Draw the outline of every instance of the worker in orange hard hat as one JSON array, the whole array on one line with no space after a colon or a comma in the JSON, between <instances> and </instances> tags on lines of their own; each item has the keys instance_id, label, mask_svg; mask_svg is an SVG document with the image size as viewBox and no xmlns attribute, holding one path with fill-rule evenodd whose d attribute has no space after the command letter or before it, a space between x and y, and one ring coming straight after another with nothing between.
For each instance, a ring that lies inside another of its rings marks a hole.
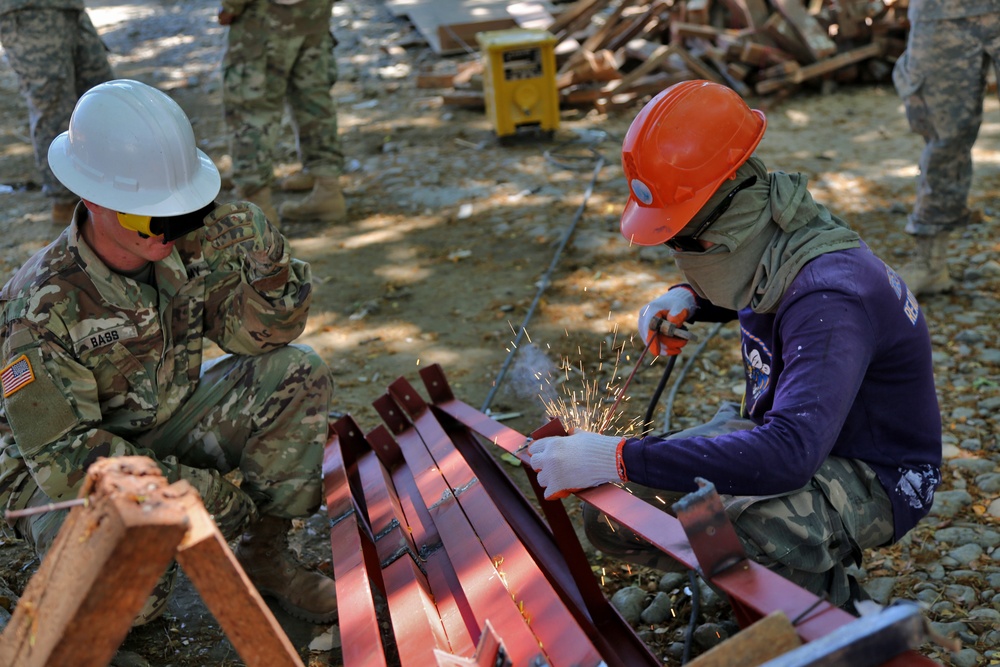
<instances>
[{"instance_id":1,"label":"worker in orange hard hat","mask_svg":"<svg viewBox=\"0 0 1000 667\"><path fill-rule=\"evenodd\" d=\"M849 610L864 593L849 568L861 564L862 551L896 542L929 511L940 479L941 421L934 385L929 334L918 303L894 270L879 259L845 223L811 198L804 175L769 171L755 153L765 133L766 119L727 87L704 81L687 81L659 93L636 116L623 142L622 165L631 190L621 220L622 233L632 244L669 246L685 280L640 310L638 331L652 352L676 356L688 339L675 335L686 324L739 320L746 383L742 403L725 402L709 423L674 433L628 437L577 431L568 436L538 439L530 446L531 461L548 496L607 482L629 482L632 491L661 508L665 494L696 491L696 478L705 478L716 486L748 556ZM644 565L672 570L676 564L636 534L586 505L585 524L589 538L601 551Z\"/></svg>"}]
</instances>

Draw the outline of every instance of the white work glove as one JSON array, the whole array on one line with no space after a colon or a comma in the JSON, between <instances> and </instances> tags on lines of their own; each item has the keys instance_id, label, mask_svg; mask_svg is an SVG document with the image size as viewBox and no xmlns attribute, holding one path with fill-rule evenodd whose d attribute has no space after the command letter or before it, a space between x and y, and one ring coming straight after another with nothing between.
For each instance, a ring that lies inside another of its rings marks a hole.
<instances>
[{"instance_id":1,"label":"white work glove","mask_svg":"<svg viewBox=\"0 0 1000 667\"><path fill-rule=\"evenodd\" d=\"M281 268L280 261L284 253L284 238L273 226L259 207L249 202L234 202L220 206L207 216L205 223L206 238L217 251L224 252L235 252L245 260L253 279L272 275Z\"/></svg>"},{"instance_id":2,"label":"white work glove","mask_svg":"<svg viewBox=\"0 0 1000 667\"><path fill-rule=\"evenodd\" d=\"M658 356L672 356L678 354L689 339L669 334L683 325L697 310L695 295L692 289L682 284L672 288L665 294L652 301L640 310L638 320L638 331L647 346ZM664 320L659 330L653 329L657 318Z\"/></svg>"},{"instance_id":3,"label":"white work glove","mask_svg":"<svg viewBox=\"0 0 1000 667\"><path fill-rule=\"evenodd\" d=\"M570 435L541 438L532 443L529 448L530 464L536 472L539 484L545 488L545 499L563 498L575 491L612 481L625 481L619 470L625 472L620 463L620 450L625 438L609 436L583 431L576 431Z\"/></svg>"}]
</instances>

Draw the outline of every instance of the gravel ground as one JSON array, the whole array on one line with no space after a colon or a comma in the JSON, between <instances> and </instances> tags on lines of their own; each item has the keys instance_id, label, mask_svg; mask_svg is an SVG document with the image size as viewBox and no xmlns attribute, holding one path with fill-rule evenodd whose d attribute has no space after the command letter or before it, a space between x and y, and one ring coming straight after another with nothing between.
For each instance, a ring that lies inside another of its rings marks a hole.
<instances>
[{"instance_id":1,"label":"gravel ground","mask_svg":"<svg viewBox=\"0 0 1000 667\"><path fill-rule=\"evenodd\" d=\"M482 111L444 107L436 91L415 88L416 72L441 63L404 19L393 18L381 3L341 0L333 17L342 77L335 90L349 170L343 179L351 211L349 223L333 228L284 226L296 253L311 262L318 287L312 322L302 338L328 360L337 378L337 407L368 427L378 423L371 405L387 382L426 363L441 363L459 397L478 407L497 379L515 329L523 320L589 183L593 161L568 170L563 154L605 157L582 217L527 328L545 364L566 360L597 377L607 373L606 352L628 340L637 310L679 277L665 252L627 247L617 232L617 218L627 190L617 161L621 138L636 109L609 116L583 110L565 110L554 144L498 147ZM944 481L932 514L899 544L869 554L860 577L875 601L920 600L938 632L958 636L963 648L953 655L929 643L920 650L946 666L1000 665L1000 441L1000 354L996 192L1000 191L1000 107L991 97L975 154L977 171L970 202L983 216L950 244L950 270L959 283L954 293L922 300L933 337L935 367L945 431ZM919 138L911 134L891 86L844 87L824 96L808 88L775 106L767 99L750 102L768 113L769 130L758 152L771 168L808 173L814 195L861 232L871 247L890 263L902 263L912 246L901 225L913 198ZM114 0L90 1L91 15L107 42L118 74L160 86L174 96L191 116L201 147L225 167L227 140L221 114L218 70L225 33L214 21L216 6L207 0L131 4ZM0 195L0 271L6 276L53 236L27 144L26 114L9 67L0 69L0 183L10 186ZM632 568L594 554L607 588L666 665L677 665L691 604L684 580ZM163 619L131 633L125 647L155 667L242 664L195 592L184 582ZM741 373L736 331L726 326L697 355L669 407L672 427L688 427L710 416L719 400L733 400ZM512 427L529 433L542 422L544 410L531 391L523 391L539 362L522 352L491 408L513 414ZM301 626L276 614L309 665L340 665L336 628ZM735 631L725 603L704 590L695 653ZM329 568L328 531L322 513L298 524L294 541L307 564ZM38 564L19 542L0 542L0 579L18 594ZM638 375L622 412L634 418L643 413L659 372L654 368ZM279 173L295 168L293 140L287 135ZM656 617L665 608L677 616Z\"/></svg>"}]
</instances>

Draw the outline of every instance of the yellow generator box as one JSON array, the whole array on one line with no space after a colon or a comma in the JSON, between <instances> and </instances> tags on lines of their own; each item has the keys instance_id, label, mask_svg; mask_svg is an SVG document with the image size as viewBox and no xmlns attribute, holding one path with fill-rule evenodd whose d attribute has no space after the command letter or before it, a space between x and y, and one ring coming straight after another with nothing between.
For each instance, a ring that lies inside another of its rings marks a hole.
<instances>
[{"instance_id":1,"label":"yellow generator box","mask_svg":"<svg viewBox=\"0 0 1000 667\"><path fill-rule=\"evenodd\" d=\"M516 134L520 127L536 127L550 134L559 126L558 94L555 79L556 67L554 49L557 39L547 31L535 29L509 29L477 33L484 69L484 89L487 114L501 140Z\"/></svg>"}]
</instances>

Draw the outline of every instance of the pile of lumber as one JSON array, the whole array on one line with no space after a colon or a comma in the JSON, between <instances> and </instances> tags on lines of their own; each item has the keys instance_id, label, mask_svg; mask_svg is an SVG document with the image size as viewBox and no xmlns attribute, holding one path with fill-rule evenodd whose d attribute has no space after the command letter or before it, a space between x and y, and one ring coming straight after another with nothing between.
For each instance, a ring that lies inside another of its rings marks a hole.
<instances>
[{"instance_id":1,"label":"pile of lumber","mask_svg":"<svg viewBox=\"0 0 1000 667\"><path fill-rule=\"evenodd\" d=\"M892 65L905 48L908 25L905 0L578 0L551 14L546 11L525 12L523 1L513 21L523 27L544 28L556 37L557 84L561 107L595 106L602 111L629 106L679 81L705 78L729 86L744 97L784 95L803 85L827 88L846 83L885 82L891 80ZM418 87L452 87L442 97L447 105L482 106L481 61L470 53L464 62L444 64L451 71L423 72L418 78Z\"/></svg>"}]
</instances>

